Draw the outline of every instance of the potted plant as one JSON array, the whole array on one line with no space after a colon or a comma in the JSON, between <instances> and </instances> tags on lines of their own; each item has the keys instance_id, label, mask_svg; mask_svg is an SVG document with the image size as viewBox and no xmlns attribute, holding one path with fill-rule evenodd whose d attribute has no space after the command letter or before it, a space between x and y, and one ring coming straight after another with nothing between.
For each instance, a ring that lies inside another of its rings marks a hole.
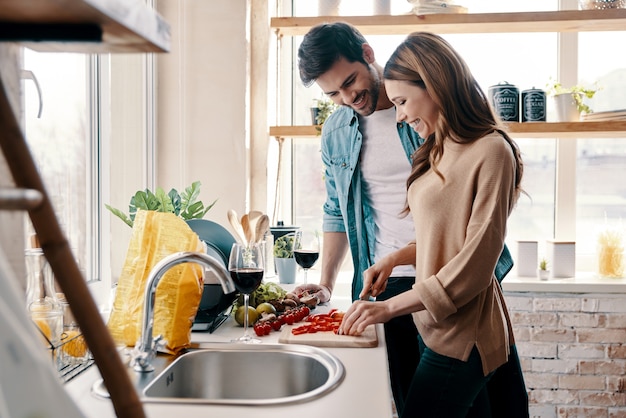
<instances>
[{"instance_id":1,"label":"potted plant","mask_svg":"<svg viewBox=\"0 0 626 418\"><path fill-rule=\"evenodd\" d=\"M542 258L539 263L538 271L538 275L540 280L548 280L550 272L548 268L548 262L546 258Z\"/></svg>"},{"instance_id":2,"label":"potted plant","mask_svg":"<svg viewBox=\"0 0 626 418\"><path fill-rule=\"evenodd\" d=\"M295 282L296 272L296 264L293 253L295 236L294 232L283 235L275 240L273 248L274 261L279 279L279 283L286 284L291 284Z\"/></svg>"},{"instance_id":3,"label":"potted plant","mask_svg":"<svg viewBox=\"0 0 626 418\"><path fill-rule=\"evenodd\" d=\"M322 131L319 128L338 106L331 100L325 97L320 99L314 99L315 103L315 106L311 107L311 111L312 121L313 125L317 125L318 131Z\"/></svg>"},{"instance_id":4,"label":"potted plant","mask_svg":"<svg viewBox=\"0 0 626 418\"><path fill-rule=\"evenodd\" d=\"M592 99L599 88L592 89L579 85L575 85L568 88L563 87L559 81L548 84L548 92L554 99L555 106L557 113L557 120L561 122L570 121L579 121L581 113L593 113L592 109L584 102L585 98Z\"/></svg>"}]
</instances>

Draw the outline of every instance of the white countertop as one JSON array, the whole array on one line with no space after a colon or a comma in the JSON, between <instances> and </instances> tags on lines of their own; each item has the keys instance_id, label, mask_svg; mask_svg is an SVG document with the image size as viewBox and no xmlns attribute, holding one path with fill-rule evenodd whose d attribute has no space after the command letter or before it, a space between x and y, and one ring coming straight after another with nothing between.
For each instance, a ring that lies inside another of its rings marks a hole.
<instances>
[{"instance_id":1,"label":"white countertop","mask_svg":"<svg viewBox=\"0 0 626 418\"><path fill-rule=\"evenodd\" d=\"M392 406L383 328L380 323L377 327L379 342L378 348L324 348L338 358L344 365L346 372L343 382L331 392L321 398L303 403L273 406L254 406L254 418L270 418L294 416L301 418L316 418L348 415L365 418L372 417L383 418L392 416ZM113 418L115 414L110 400L104 400L91 394L91 387L100 377L97 367L93 366L65 385L67 391L88 418ZM144 411L149 418L170 418L174 416L183 416L187 418L225 417L248 416L251 412L251 407L239 406L156 404L144 403ZM212 334L199 332L192 333L192 342L227 342L241 335L243 329L235 324L234 319L230 318ZM343 298L332 299L330 306L319 306L314 313L324 312L332 307L346 309L350 300ZM277 344L280 332L273 332L268 336L262 337L263 343Z\"/></svg>"}]
</instances>

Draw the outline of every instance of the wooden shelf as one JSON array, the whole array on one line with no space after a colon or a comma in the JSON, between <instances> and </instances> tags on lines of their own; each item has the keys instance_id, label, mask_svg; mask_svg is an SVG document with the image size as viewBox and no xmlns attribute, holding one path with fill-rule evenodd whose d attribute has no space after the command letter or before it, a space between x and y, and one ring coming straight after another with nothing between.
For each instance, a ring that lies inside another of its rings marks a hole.
<instances>
[{"instance_id":1,"label":"wooden shelf","mask_svg":"<svg viewBox=\"0 0 626 418\"><path fill-rule=\"evenodd\" d=\"M298 36L306 34L311 27L324 22L344 21L353 24L365 35L404 35L416 31L428 31L441 34L478 33L550 32L625 31L626 9L611 9L609 10L580 10L541 12L442 14L416 15L412 14L402 15L347 16L295 17L276 17L271 19L270 25L279 35L290 36Z\"/></svg>"},{"instance_id":2,"label":"wooden shelf","mask_svg":"<svg viewBox=\"0 0 626 418\"><path fill-rule=\"evenodd\" d=\"M614 138L626 136L626 121L605 121L601 122L539 122L517 123L507 123L510 134L515 137L528 138ZM295 138L320 136L315 126L273 126L268 130L271 137L286 137Z\"/></svg>"},{"instance_id":3,"label":"wooden shelf","mask_svg":"<svg viewBox=\"0 0 626 418\"><path fill-rule=\"evenodd\" d=\"M121 52L168 52L170 48L170 26L159 14L138 0L2 0L0 10L0 41L17 42L34 50L44 52L116 53Z\"/></svg>"}]
</instances>

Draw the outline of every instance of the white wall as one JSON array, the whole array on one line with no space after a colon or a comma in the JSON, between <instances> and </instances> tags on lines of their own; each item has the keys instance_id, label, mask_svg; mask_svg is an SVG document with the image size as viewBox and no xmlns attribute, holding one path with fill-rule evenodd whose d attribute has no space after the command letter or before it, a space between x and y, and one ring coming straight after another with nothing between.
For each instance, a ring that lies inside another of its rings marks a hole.
<instances>
[{"instance_id":1,"label":"white wall","mask_svg":"<svg viewBox=\"0 0 626 418\"><path fill-rule=\"evenodd\" d=\"M201 198L206 205L218 197L218 202L205 218L228 226L226 212L232 208L242 215L247 209L247 180L249 173L247 114L247 77L248 71L247 0L160 0L157 6L158 11L171 24L172 46L170 53L157 55L157 147L156 184L165 187L184 187L197 180L202 181Z\"/></svg>"}]
</instances>

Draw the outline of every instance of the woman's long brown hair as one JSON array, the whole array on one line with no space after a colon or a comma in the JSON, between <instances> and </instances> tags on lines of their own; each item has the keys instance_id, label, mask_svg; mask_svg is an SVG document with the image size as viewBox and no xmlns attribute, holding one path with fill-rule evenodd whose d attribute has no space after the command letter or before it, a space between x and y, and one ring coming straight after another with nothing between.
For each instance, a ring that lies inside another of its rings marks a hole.
<instances>
[{"instance_id":1,"label":"woman's long brown hair","mask_svg":"<svg viewBox=\"0 0 626 418\"><path fill-rule=\"evenodd\" d=\"M439 108L439 118L434 131L413 155L412 171L407 181L407 188L417 179L431 168L443 179L443 175L436 168L443 154L443 144L446 139L461 143L471 143L497 130L511 146L516 162L514 203L521 193L521 181L523 173L523 164L519 148L507 133L503 125L495 115L486 96L473 76L466 63L447 41L435 34L424 32L416 32L409 35L405 41L399 45L386 64L383 75L385 79L409 82L425 89Z\"/></svg>"}]
</instances>

